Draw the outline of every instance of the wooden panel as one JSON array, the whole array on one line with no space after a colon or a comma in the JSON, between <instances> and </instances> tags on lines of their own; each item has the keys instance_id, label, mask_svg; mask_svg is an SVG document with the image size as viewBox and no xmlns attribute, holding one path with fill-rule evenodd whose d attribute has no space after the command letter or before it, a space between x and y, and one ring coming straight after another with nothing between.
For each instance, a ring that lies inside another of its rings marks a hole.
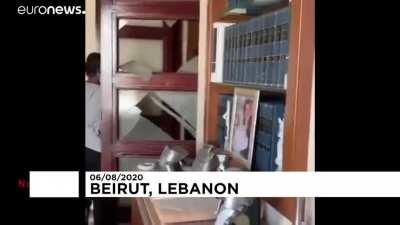
<instances>
[{"instance_id":1,"label":"wooden panel","mask_svg":"<svg viewBox=\"0 0 400 225\"><path fill-rule=\"evenodd\" d=\"M153 225L163 225L157 216L155 211L150 202L150 199L148 198L144 198L143 201L145 209L149 216L150 220L152 224Z\"/></svg>"},{"instance_id":2,"label":"wooden panel","mask_svg":"<svg viewBox=\"0 0 400 225\"><path fill-rule=\"evenodd\" d=\"M113 43L115 43L113 28L116 30L115 24L116 25L112 12L112 0L102 0L101 13L101 86L102 100L101 104L102 116L102 122L101 126L102 136L102 147L101 162L102 170L117 170L117 163L115 159L113 159L111 149L112 141L113 117L112 119L113 111L113 103L112 101L113 97L112 80L114 60Z\"/></svg>"},{"instance_id":3,"label":"wooden panel","mask_svg":"<svg viewBox=\"0 0 400 225\"><path fill-rule=\"evenodd\" d=\"M315 43L314 34L314 0L293 0L291 4L292 8L292 13L289 64L288 87L286 99L286 108L283 150L284 148L283 163L283 170L288 171L307 171L307 166L308 150L310 127L311 101ZM275 206L286 216L293 222L295 221L297 212L297 201L293 198L282 198L275 202Z\"/></svg>"},{"instance_id":4,"label":"wooden panel","mask_svg":"<svg viewBox=\"0 0 400 225\"><path fill-rule=\"evenodd\" d=\"M191 199L180 198L162 199L136 198L133 204L137 205L138 210L142 218L141 219L144 225L174 225L172 224L181 225L213 225L215 220L214 208L211 207L216 207L216 200L212 199L193 199L197 203L194 205L190 205L193 200ZM160 206L159 203L161 201L166 201L165 204L172 200L172 209L166 209L165 206ZM133 221L131 224L142 225L138 223ZM180 208L183 203L184 211ZM179 210L175 210L175 208L179 208Z\"/></svg>"},{"instance_id":5,"label":"wooden panel","mask_svg":"<svg viewBox=\"0 0 400 225\"><path fill-rule=\"evenodd\" d=\"M311 106L314 60L315 39L314 38L314 0L292 0L292 18L290 46L290 52L288 88L287 92L284 137L284 163L283 168L287 171L307 171L308 146L309 142Z\"/></svg>"},{"instance_id":6,"label":"wooden panel","mask_svg":"<svg viewBox=\"0 0 400 225\"><path fill-rule=\"evenodd\" d=\"M125 25L125 26L121 28L118 32L118 37L121 38L127 38L148 39L155 39L160 40L158 39L163 39L164 36L168 35L168 33L170 29L169 28L161 27L151 27L135 26Z\"/></svg>"},{"instance_id":7,"label":"wooden panel","mask_svg":"<svg viewBox=\"0 0 400 225\"><path fill-rule=\"evenodd\" d=\"M217 121L219 121L218 114L219 95L222 94L233 94L234 88L231 86L220 85L212 83L209 83L208 88L209 86L209 88L206 105L207 112L205 121L214 121L212 122L207 122L205 126L206 133L205 138L205 142L207 143L216 145L217 143L218 131L218 125Z\"/></svg>"},{"instance_id":8,"label":"wooden panel","mask_svg":"<svg viewBox=\"0 0 400 225\"><path fill-rule=\"evenodd\" d=\"M119 5L136 5L146 3L161 3L166 2L175 3L177 4L183 2L199 2L199 0L115 0L116 4Z\"/></svg>"},{"instance_id":9,"label":"wooden panel","mask_svg":"<svg viewBox=\"0 0 400 225\"><path fill-rule=\"evenodd\" d=\"M171 63L172 65L171 72L176 72L181 67L182 63L182 58L183 38L182 40L183 32L183 27L182 20L179 20L172 26L171 31L171 35L173 38L172 44L170 47L170 53L167 57L171 58L172 62ZM165 69L164 72L168 72Z\"/></svg>"},{"instance_id":10,"label":"wooden panel","mask_svg":"<svg viewBox=\"0 0 400 225\"><path fill-rule=\"evenodd\" d=\"M197 97L197 114L196 118L197 122L196 129L197 129L196 140L196 145L197 149L201 149L205 141L205 120L207 111L206 108L206 101L208 90L208 65L209 61L208 54L208 50L207 46L209 46L208 42L209 30L209 0L201 0L200 5L200 10L199 33L199 46L198 69L199 76L198 81L198 89L199 89Z\"/></svg>"},{"instance_id":11,"label":"wooden panel","mask_svg":"<svg viewBox=\"0 0 400 225\"><path fill-rule=\"evenodd\" d=\"M94 0L96 1L95 5L96 3L96 11L95 15L96 27L96 34L99 38L100 37L101 23L100 24L101 16L101 1L103 0Z\"/></svg>"},{"instance_id":12,"label":"wooden panel","mask_svg":"<svg viewBox=\"0 0 400 225\"><path fill-rule=\"evenodd\" d=\"M146 2L135 4L131 4L125 5L117 4L115 7L117 14L119 18L123 18L154 19L177 19L198 20L199 16L199 1L167 2L163 1L161 2Z\"/></svg>"},{"instance_id":13,"label":"wooden panel","mask_svg":"<svg viewBox=\"0 0 400 225\"><path fill-rule=\"evenodd\" d=\"M191 74L162 73L152 76L150 80L145 80L141 78L137 75L119 73L114 77L113 81L116 88L123 89L151 90L160 90L183 91L197 91L197 75Z\"/></svg>"},{"instance_id":14,"label":"wooden panel","mask_svg":"<svg viewBox=\"0 0 400 225\"><path fill-rule=\"evenodd\" d=\"M131 225L152 225L148 213L147 213L144 205L143 198L133 198L132 201Z\"/></svg>"},{"instance_id":15,"label":"wooden panel","mask_svg":"<svg viewBox=\"0 0 400 225\"><path fill-rule=\"evenodd\" d=\"M125 223L129 223L131 220L132 215L130 214L132 213L131 206L119 206L117 212L117 218L118 222Z\"/></svg>"},{"instance_id":16,"label":"wooden panel","mask_svg":"<svg viewBox=\"0 0 400 225\"><path fill-rule=\"evenodd\" d=\"M215 212L217 209L218 200L214 198L151 198L147 200L150 209L151 208L154 212L156 218L163 224L178 224L185 223L196 224L199 222L208 222L213 225L216 218Z\"/></svg>"},{"instance_id":17,"label":"wooden panel","mask_svg":"<svg viewBox=\"0 0 400 225\"><path fill-rule=\"evenodd\" d=\"M210 18L211 23L215 22L216 21L220 18L221 18L224 13L227 9L229 5L228 4L228 0L221 0L217 1L211 1L211 6L210 13L211 11Z\"/></svg>"},{"instance_id":18,"label":"wooden panel","mask_svg":"<svg viewBox=\"0 0 400 225\"><path fill-rule=\"evenodd\" d=\"M199 23L196 21L189 21L188 24L188 38L187 57L187 61L198 55L199 32Z\"/></svg>"},{"instance_id":19,"label":"wooden panel","mask_svg":"<svg viewBox=\"0 0 400 225\"><path fill-rule=\"evenodd\" d=\"M246 21L252 18L251 16L247 15L227 15L222 17L216 18L216 21L221 22L237 23L241 22Z\"/></svg>"}]
</instances>

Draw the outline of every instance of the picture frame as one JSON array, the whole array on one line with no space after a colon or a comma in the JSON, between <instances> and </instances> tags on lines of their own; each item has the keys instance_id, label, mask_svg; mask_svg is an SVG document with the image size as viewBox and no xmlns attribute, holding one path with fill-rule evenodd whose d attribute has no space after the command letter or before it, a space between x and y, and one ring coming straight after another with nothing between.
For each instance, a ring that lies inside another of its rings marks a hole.
<instances>
[{"instance_id":1,"label":"picture frame","mask_svg":"<svg viewBox=\"0 0 400 225\"><path fill-rule=\"evenodd\" d=\"M246 168L250 170L251 168L254 146L255 131L256 127L258 106L260 91L253 89L235 88L234 93L232 115L230 128L229 149L233 157L234 157L243 164Z\"/></svg>"}]
</instances>

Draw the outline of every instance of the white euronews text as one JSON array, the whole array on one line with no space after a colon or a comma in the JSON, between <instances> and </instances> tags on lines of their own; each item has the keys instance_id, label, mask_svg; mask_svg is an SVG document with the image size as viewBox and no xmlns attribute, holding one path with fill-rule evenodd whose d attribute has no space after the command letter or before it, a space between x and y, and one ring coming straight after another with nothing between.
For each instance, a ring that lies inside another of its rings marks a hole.
<instances>
[{"instance_id":1,"label":"white euronews text","mask_svg":"<svg viewBox=\"0 0 400 225\"><path fill-rule=\"evenodd\" d=\"M17 7L17 13L20 15L81 15L86 13L82 6L77 5L75 6L60 6L62 5L55 6L51 6L37 5L33 6L21 5Z\"/></svg>"}]
</instances>

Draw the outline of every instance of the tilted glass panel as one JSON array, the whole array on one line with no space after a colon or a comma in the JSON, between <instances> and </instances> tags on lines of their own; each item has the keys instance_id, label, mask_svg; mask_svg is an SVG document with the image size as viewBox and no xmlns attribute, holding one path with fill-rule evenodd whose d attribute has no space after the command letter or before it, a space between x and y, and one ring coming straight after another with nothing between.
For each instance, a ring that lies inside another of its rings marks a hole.
<instances>
[{"instance_id":1,"label":"tilted glass panel","mask_svg":"<svg viewBox=\"0 0 400 225\"><path fill-rule=\"evenodd\" d=\"M118 97L118 114L119 136L119 140L156 140L160 141L181 140L194 140L196 135L196 116L197 96L196 92L157 91L129 90L119 90Z\"/></svg>"}]
</instances>

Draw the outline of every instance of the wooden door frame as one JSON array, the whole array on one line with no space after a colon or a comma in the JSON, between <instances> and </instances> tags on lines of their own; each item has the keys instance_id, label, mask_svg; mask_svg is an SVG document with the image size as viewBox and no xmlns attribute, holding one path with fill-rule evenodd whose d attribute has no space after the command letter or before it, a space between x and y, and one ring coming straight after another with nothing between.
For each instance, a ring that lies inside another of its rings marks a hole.
<instances>
[{"instance_id":1,"label":"wooden door frame","mask_svg":"<svg viewBox=\"0 0 400 225\"><path fill-rule=\"evenodd\" d=\"M118 26L117 22L119 18L130 19L177 19L198 20L198 2L194 1L184 1L177 5L172 2L146 2L142 4L138 1L132 1L132 5L125 1L125 4L121 4L117 1L109 0L101 0L101 43L100 47L101 57L101 87L102 97L101 101L102 119L101 125L102 143L101 166L102 170L107 171L114 171L118 170L118 158L127 155L149 155L154 156L159 155L166 145L181 144L185 145L192 156L195 149L195 141L137 141L123 142L118 139L117 103L118 91L122 89L151 90L188 91L197 91L197 74L192 74L162 73L155 75L149 80L143 80L136 76L130 76L133 74L122 74L117 72L117 31Z\"/></svg>"}]
</instances>

